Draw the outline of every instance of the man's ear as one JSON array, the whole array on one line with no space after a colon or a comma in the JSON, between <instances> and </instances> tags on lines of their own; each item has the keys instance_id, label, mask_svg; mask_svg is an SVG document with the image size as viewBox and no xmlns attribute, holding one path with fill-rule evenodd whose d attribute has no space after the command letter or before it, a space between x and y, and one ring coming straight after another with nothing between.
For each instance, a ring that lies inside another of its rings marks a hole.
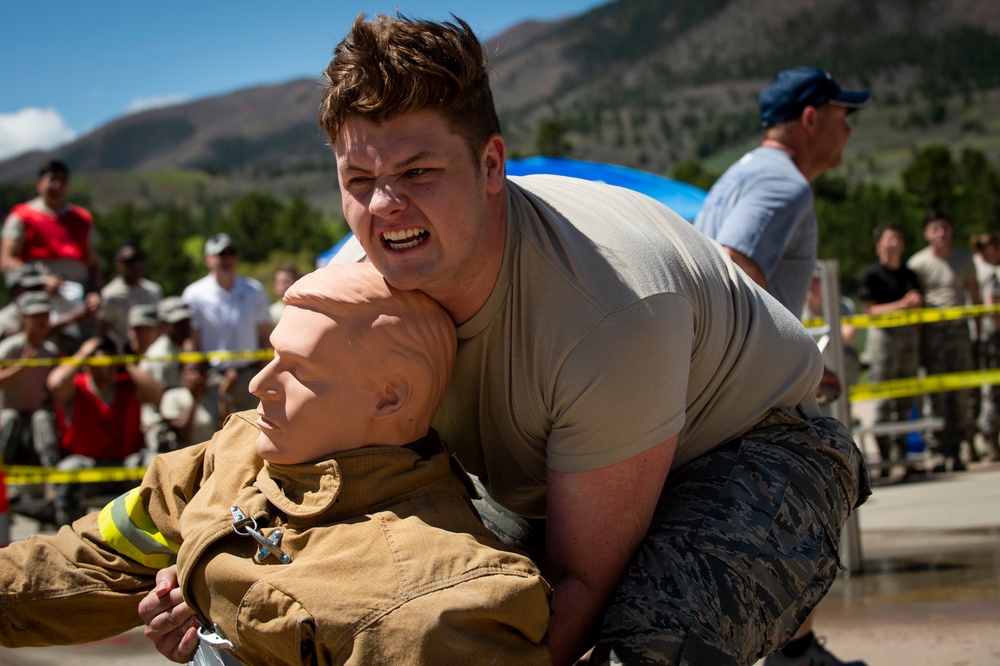
<instances>
[{"instance_id":1,"label":"man's ear","mask_svg":"<svg viewBox=\"0 0 1000 666\"><path fill-rule=\"evenodd\" d=\"M817 125L819 118L818 119L819 112L816 106L806 106L800 117L800 124L807 132L812 133Z\"/></svg>"},{"instance_id":2,"label":"man's ear","mask_svg":"<svg viewBox=\"0 0 1000 666\"><path fill-rule=\"evenodd\" d=\"M483 152L482 161L482 167L485 175L488 193L493 194L500 192L503 188L505 172L506 146L502 137L498 134L493 134L488 140Z\"/></svg>"},{"instance_id":3,"label":"man's ear","mask_svg":"<svg viewBox=\"0 0 1000 666\"><path fill-rule=\"evenodd\" d=\"M376 393L374 409L372 416L374 420L381 420L394 416L403 410L409 402L411 391L411 385L409 381L401 377L393 377L386 380Z\"/></svg>"}]
</instances>

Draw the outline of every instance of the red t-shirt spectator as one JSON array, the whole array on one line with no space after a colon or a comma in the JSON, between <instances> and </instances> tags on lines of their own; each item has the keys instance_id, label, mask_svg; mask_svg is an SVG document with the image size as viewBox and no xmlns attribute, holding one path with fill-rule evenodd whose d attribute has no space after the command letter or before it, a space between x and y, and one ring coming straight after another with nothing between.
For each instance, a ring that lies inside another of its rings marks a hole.
<instances>
[{"instance_id":1,"label":"red t-shirt spectator","mask_svg":"<svg viewBox=\"0 0 1000 666\"><path fill-rule=\"evenodd\" d=\"M140 403L137 397L134 382L127 372L119 372L115 378L115 394L111 403L107 404L89 389L87 374L79 374L74 377L75 394L73 398L72 419L67 423L66 415L60 406L57 410L58 423L63 433L61 444L63 455L78 454L100 460L122 459L142 449L143 441L140 425Z\"/></svg>"}]
</instances>

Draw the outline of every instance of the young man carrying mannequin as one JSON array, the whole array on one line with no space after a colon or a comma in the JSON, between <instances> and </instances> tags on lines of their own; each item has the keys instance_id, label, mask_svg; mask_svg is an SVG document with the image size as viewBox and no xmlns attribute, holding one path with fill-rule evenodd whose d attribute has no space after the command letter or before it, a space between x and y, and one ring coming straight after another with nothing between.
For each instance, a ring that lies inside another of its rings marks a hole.
<instances>
[{"instance_id":1,"label":"young man carrying mannequin","mask_svg":"<svg viewBox=\"0 0 1000 666\"><path fill-rule=\"evenodd\" d=\"M545 638L549 616L548 587L529 558L505 548L479 521L466 490L468 481L429 424L447 382L455 350L454 324L440 306L421 293L392 290L371 265L324 268L301 279L284 297L287 307L271 337L276 357L252 380L251 389L260 400L258 411L235 414L211 442L156 456L141 486L51 537L32 537L0 551L0 644L11 646L78 643L116 634L138 624L137 603L154 586L157 569L177 562L182 592L211 640L246 664L447 664L460 662L545 665L551 660ZM197 643L192 627L186 637Z\"/></svg>"},{"instance_id":2,"label":"young man carrying mannequin","mask_svg":"<svg viewBox=\"0 0 1000 666\"><path fill-rule=\"evenodd\" d=\"M555 665L571 664L598 640L593 662L747 663L785 642L834 579L839 528L852 508L867 495L860 453L841 424L820 417L812 393L823 369L818 349L795 318L736 269L720 249L667 209L641 195L599 184L546 176L506 179L506 157L481 46L468 25L361 16L335 51L320 119L336 155L345 215L358 242L355 246L397 288L420 289L443 304L458 325L459 349L453 377L435 422L499 504L535 522L545 537L546 575L555 590L550 635ZM148 597L139 609L160 652L180 658L172 598Z\"/></svg>"}]
</instances>

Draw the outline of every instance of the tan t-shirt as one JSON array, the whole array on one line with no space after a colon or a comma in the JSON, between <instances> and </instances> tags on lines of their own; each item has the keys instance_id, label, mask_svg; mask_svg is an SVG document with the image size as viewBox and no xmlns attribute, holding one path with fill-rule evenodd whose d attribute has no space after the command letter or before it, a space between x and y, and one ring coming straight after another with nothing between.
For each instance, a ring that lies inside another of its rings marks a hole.
<instances>
[{"instance_id":1,"label":"tan t-shirt","mask_svg":"<svg viewBox=\"0 0 1000 666\"><path fill-rule=\"evenodd\" d=\"M100 318L108 322L112 331L119 336L120 341L127 341L128 319L128 312L131 307L137 305L156 305L163 297L162 287L157 283L142 277L136 286L129 286L121 276L117 276L101 289L101 309Z\"/></svg>"},{"instance_id":2,"label":"tan t-shirt","mask_svg":"<svg viewBox=\"0 0 1000 666\"><path fill-rule=\"evenodd\" d=\"M460 327L457 364L435 425L469 471L479 474L494 498L522 516L544 517L546 467L561 471L589 471L624 460L680 433L674 469L749 429L773 408L803 404L808 413L819 415L812 396L823 369L820 353L804 328L784 307L749 280L716 244L661 204L625 189L554 176L513 178L508 188L507 236L503 266L493 292L480 312Z\"/></svg>"},{"instance_id":3,"label":"tan t-shirt","mask_svg":"<svg viewBox=\"0 0 1000 666\"><path fill-rule=\"evenodd\" d=\"M179 446L185 446L211 440L216 431L218 423L217 393L197 405L195 409L194 422L191 437L186 441L178 442ZM178 418L189 409L194 399L192 393L186 387L178 387L166 390L163 395L159 407L160 414L164 420L169 421Z\"/></svg>"},{"instance_id":4,"label":"tan t-shirt","mask_svg":"<svg viewBox=\"0 0 1000 666\"><path fill-rule=\"evenodd\" d=\"M13 409L23 413L33 412L43 407L46 390L46 380L53 366L43 365L24 368L4 386L0 388L0 403L4 409ZM0 341L0 360L20 359L27 344L26 333L20 332ZM59 349L51 340L44 340L38 350L35 358L40 359L55 358L59 356Z\"/></svg>"},{"instance_id":5,"label":"tan t-shirt","mask_svg":"<svg viewBox=\"0 0 1000 666\"><path fill-rule=\"evenodd\" d=\"M923 294L926 307L952 307L966 304L967 285L977 280L975 266L969 253L954 247L946 259L934 255L929 248L924 248L911 257L907 265L917 276Z\"/></svg>"}]
</instances>

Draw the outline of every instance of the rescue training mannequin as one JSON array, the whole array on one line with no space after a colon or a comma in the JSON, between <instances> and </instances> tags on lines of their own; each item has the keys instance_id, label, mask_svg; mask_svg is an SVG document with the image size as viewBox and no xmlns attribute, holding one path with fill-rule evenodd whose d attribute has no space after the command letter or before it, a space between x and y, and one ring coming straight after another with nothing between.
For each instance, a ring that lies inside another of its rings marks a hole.
<instances>
[{"instance_id":1,"label":"rescue training mannequin","mask_svg":"<svg viewBox=\"0 0 1000 666\"><path fill-rule=\"evenodd\" d=\"M200 624L200 636L246 663L374 664L484 662L518 664L548 663L549 588L530 559L503 546L481 523L470 502L469 480L429 425L449 379L456 347L454 322L437 303L420 292L397 292L368 263L326 267L302 278L283 296L287 306L271 337L275 358L252 380L251 391L261 400L257 410L233 414L211 441L155 457L140 486L51 536L34 536L0 551L0 645L33 646L87 642L111 636L141 624L136 606L156 583L156 571L176 563L181 591Z\"/></svg>"}]
</instances>

